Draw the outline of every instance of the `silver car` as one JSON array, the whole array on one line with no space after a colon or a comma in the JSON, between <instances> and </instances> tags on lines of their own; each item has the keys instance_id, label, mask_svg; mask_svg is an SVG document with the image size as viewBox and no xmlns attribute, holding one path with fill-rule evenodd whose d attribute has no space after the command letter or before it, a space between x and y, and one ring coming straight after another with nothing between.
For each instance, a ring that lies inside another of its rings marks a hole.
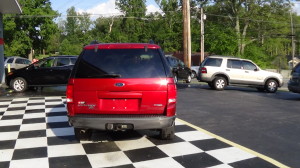
<instances>
[{"instance_id":1,"label":"silver car","mask_svg":"<svg viewBox=\"0 0 300 168\"><path fill-rule=\"evenodd\" d=\"M261 69L254 63L250 60L233 57L217 56L209 56L202 63L199 68L197 79L202 82L207 82L210 87L217 90L222 90L228 85L244 85L248 86L255 87L260 91L266 91L270 93L273 93L277 91L277 89L283 85L283 78L281 74L267 71Z\"/></svg>"},{"instance_id":2,"label":"silver car","mask_svg":"<svg viewBox=\"0 0 300 168\"><path fill-rule=\"evenodd\" d=\"M5 67L7 70L10 66L10 71L11 71L25 67L31 64L31 61L28 59L17 56L9 56L11 57L7 57L4 62Z\"/></svg>"}]
</instances>

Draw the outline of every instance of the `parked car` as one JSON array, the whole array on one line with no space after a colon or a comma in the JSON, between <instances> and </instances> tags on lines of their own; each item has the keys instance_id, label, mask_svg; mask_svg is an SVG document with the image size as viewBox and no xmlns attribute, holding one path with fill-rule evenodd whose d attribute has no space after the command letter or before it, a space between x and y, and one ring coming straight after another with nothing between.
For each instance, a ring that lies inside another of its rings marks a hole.
<instances>
[{"instance_id":1,"label":"parked car","mask_svg":"<svg viewBox=\"0 0 300 168\"><path fill-rule=\"evenodd\" d=\"M191 69L184 64L181 60L175 57L170 55L166 55L166 58L168 62L172 69L173 76L174 76L175 83L177 83L179 79L187 81L186 82L186 83L190 83L192 78L192 73Z\"/></svg>"},{"instance_id":2,"label":"parked car","mask_svg":"<svg viewBox=\"0 0 300 168\"><path fill-rule=\"evenodd\" d=\"M148 129L159 130L161 139L170 139L174 138L174 126L176 107L176 85L172 76L171 70L159 46L154 44L136 43L116 43L114 44L92 44L85 46L72 71L67 88L66 95L69 122L74 128L76 138L81 139L89 139L93 129L101 130L118 131Z\"/></svg>"},{"instance_id":3,"label":"parked car","mask_svg":"<svg viewBox=\"0 0 300 168\"><path fill-rule=\"evenodd\" d=\"M293 69L291 72L291 77L288 83L288 87L289 91L296 93L300 93L300 63L298 63Z\"/></svg>"},{"instance_id":4,"label":"parked car","mask_svg":"<svg viewBox=\"0 0 300 168\"><path fill-rule=\"evenodd\" d=\"M17 56L9 56L11 57L6 57L6 59L4 61L4 65L6 69L8 69L8 65L10 65L10 71L14 71L14 70L22 68L27 66L31 64L31 61L28 59Z\"/></svg>"},{"instance_id":5,"label":"parked car","mask_svg":"<svg viewBox=\"0 0 300 168\"><path fill-rule=\"evenodd\" d=\"M217 56L208 56L199 67L198 76L198 81L203 82L207 82L210 87L217 90L222 90L228 85L243 85L252 87L256 87L260 91L266 91L270 93L273 93L277 91L277 89L283 85L283 78L281 74L267 71L261 69L254 63L250 60L233 57Z\"/></svg>"},{"instance_id":6,"label":"parked car","mask_svg":"<svg viewBox=\"0 0 300 168\"><path fill-rule=\"evenodd\" d=\"M76 62L77 56L54 56L50 57L47 57L24 68L18 69L12 72L8 73L6 80L6 85L13 89L17 92L23 92L29 88L27 87L44 86L51 86L66 85L72 69L75 62Z\"/></svg>"},{"instance_id":7,"label":"parked car","mask_svg":"<svg viewBox=\"0 0 300 168\"><path fill-rule=\"evenodd\" d=\"M192 79L197 77L198 74L199 66L191 66L191 68L190 68L192 72L192 76L191 74Z\"/></svg>"}]
</instances>

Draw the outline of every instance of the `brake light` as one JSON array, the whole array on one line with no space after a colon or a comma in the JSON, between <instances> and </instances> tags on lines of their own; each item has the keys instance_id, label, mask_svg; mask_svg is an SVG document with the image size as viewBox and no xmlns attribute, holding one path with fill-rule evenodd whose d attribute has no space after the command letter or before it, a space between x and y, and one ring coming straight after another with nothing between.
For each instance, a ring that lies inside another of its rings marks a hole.
<instances>
[{"instance_id":1,"label":"brake light","mask_svg":"<svg viewBox=\"0 0 300 168\"><path fill-rule=\"evenodd\" d=\"M67 88L66 91L66 99L67 103L73 103L73 94L74 80L73 78L70 78L68 82Z\"/></svg>"},{"instance_id":2,"label":"brake light","mask_svg":"<svg viewBox=\"0 0 300 168\"><path fill-rule=\"evenodd\" d=\"M73 116L74 114L73 96L74 92L74 79L72 78L70 78L68 82L67 88L66 91L66 97L67 107L68 115Z\"/></svg>"},{"instance_id":3,"label":"brake light","mask_svg":"<svg viewBox=\"0 0 300 168\"><path fill-rule=\"evenodd\" d=\"M201 68L201 73L207 73L207 69L204 67Z\"/></svg>"},{"instance_id":4,"label":"brake light","mask_svg":"<svg viewBox=\"0 0 300 168\"><path fill-rule=\"evenodd\" d=\"M176 112L176 106L177 94L177 90L176 85L172 79L171 77L168 84L167 83L168 91L168 95L167 110L167 114L165 115L170 116L174 116Z\"/></svg>"}]
</instances>

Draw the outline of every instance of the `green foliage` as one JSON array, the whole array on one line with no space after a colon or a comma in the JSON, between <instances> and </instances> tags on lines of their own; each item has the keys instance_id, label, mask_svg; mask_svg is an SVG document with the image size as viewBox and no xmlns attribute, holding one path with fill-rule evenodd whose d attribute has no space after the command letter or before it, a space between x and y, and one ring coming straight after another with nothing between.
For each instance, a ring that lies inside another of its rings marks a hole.
<instances>
[{"instance_id":1,"label":"green foliage","mask_svg":"<svg viewBox=\"0 0 300 168\"><path fill-rule=\"evenodd\" d=\"M61 26L58 26L60 30L60 35L58 34L53 35L52 44L58 44L59 46L56 51L57 52L62 55L79 55L81 51L83 46L89 43L93 40L91 34L91 28L92 22L89 15L86 13L80 13L76 12L75 8L73 7L72 7L67 10L67 19L65 20L61 20L59 24ZM54 41L57 40L57 39L59 35L60 37L59 41Z\"/></svg>"},{"instance_id":2,"label":"green foliage","mask_svg":"<svg viewBox=\"0 0 300 168\"><path fill-rule=\"evenodd\" d=\"M32 17L38 15L57 15L57 13L52 10L50 0L37 0L31 1L23 0L19 0L19 4L22 6L23 15L28 15L28 17L13 17L13 15L8 15L4 17L4 21L5 47L5 51L7 51L4 55L19 55L25 57L29 54L31 49L35 50L36 55L37 54L41 53L42 50L46 48L47 42L50 38L51 34L57 31L57 26L53 23L53 18L49 17Z\"/></svg>"},{"instance_id":3,"label":"green foliage","mask_svg":"<svg viewBox=\"0 0 300 168\"><path fill-rule=\"evenodd\" d=\"M235 55L237 48L236 42L235 33L233 29L229 27L225 27L221 25L215 24L210 24L205 27L209 27L209 29L206 29L205 38L206 46L205 44L206 51L212 53L220 55Z\"/></svg>"},{"instance_id":4,"label":"green foliage","mask_svg":"<svg viewBox=\"0 0 300 168\"><path fill-rule=\"evenodd\" d=\"M251 44L246 48L245 53L242 57L248 59L252 60L254 62L258 65L263 69L264 69L271 66L271 62L268 61L268 57L265 53L262 48L254 44Z\"/></svg>"},{"instance_id":5,"label":"green foliage","mask_svg":"<svg viewBox=\"0 0 300 168\"><path fill-rule=\"evenodd\" d=\"M59 54L62 55L79 55L80 51L81 52L83 45L78 44L76 45L72 44L68 39L64 39L61 44L60 47L60 49Z\"/></svg>"}]
</instances>

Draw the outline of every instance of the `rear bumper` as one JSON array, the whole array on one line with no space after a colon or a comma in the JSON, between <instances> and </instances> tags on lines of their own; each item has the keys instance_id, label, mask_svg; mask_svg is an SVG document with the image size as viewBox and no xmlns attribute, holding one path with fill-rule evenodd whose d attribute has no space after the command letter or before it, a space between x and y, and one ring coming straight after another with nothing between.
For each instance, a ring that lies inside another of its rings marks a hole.
<instances>
[{"instance_id":1,"label":"rear bumper","mask_svg":"<svg viewBox=\"0 0 300 168\"><path fill-rule=\"evenodd\" d=\"M293 83L288 83L288 90L291 91L289 92L300 93L300 86L299 82L298 85Z\"/></svg>"},{"instance_id":2,"label":"rear bumper","mask_svg":"<svg viewBox=\"0 0 300 168\"><path fill-rule=\"evenodd\" d=\"M201 82L212 82L212 78L210 77L205 76L200 74L200 75L197 76L198 81Z\"/></svg>"},{"instance_id":3,"label":"rear bumper","mask_svg":"<svg viewBox=\"0 0 300 168\"><path fill-rule=\"evenodd\" d=\"M144 129L160 129L172 126L174 124L176 116L168 117L164 116L150 117L125 117L123 118L111 117L103 116L105 117L97 116L98 117L93 116L89 117L90 116L73 116L75 117L68 116L70 125L76 128L82 128L91 129L106 130L107 128L107 124L131 124L133 125L133 129L137 130Z\"/></svg>"}]
</instances>

